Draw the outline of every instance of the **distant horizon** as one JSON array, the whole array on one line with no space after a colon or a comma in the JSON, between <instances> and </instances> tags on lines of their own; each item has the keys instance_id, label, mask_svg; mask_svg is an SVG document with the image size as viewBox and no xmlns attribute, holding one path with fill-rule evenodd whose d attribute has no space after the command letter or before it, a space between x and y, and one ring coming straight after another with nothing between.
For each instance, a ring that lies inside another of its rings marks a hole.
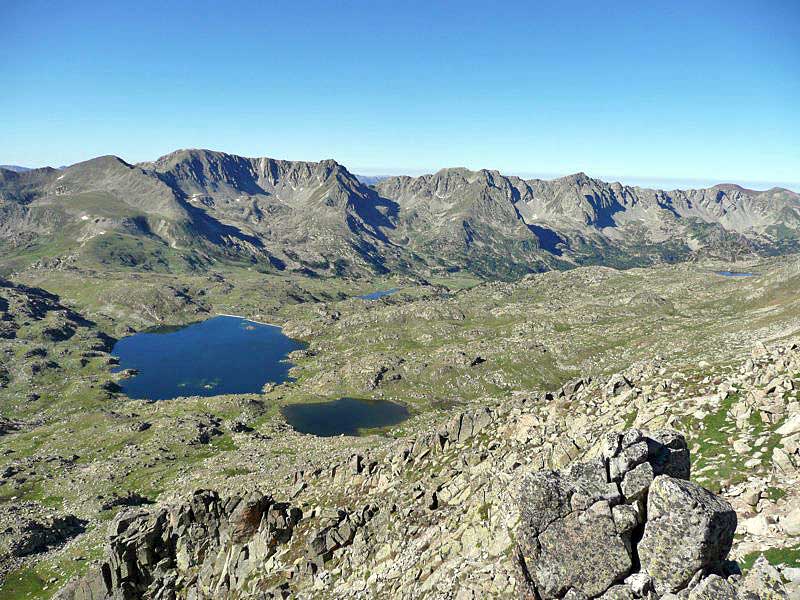
<instances>
[{"instance_id":1,"label":"distant horizon","mask_svg":"<svg viewBox=\"0 0 800 600\"><path fill-rule=\"evenodd\" d=\"M567 172L525 171L514 171L484 167L477 168L463 167L473 171L484 169L497 171L506 176L515 176L526 180L535 179L550 180L564 177L582 172L592 178L609 183L618 182L628 186L656 189L667 191L707 188L717 185L737 185L744 188L759 191L765 191L777 187L800 193L800 182L772 181L757 181L722 178L718 179L699 177L667 177L632 175L598 174L585 170L578 169ZM352 168L344 164L352 174L360 176L375 177L408 176L417 177L435 173L440 170L448 168L461 168L462 166L454 166L429 169L395 169L388 172L368 168L364 169Z\"/></svg>"},{"instance_id":2,"label":"distant horizon","mask_svg":"<svg viewBox=\"0 0 800 600\"><path fill-rule=\"evenodd\" d=\"M242 0L226 6L223 20L213 0L140 1L132 11L128 4L81 0L69 3L12 0L4 7L0 78L6 85L0 100L0 163L63 165L110 153L139 161L152 160L160 149L225 147L242 156L274 155L289 160L315 161L331 156L354 172L422 173L444 164L497 169L506 174L587 172L601 178L674 189L709 182L800 190L800 3L795 0L711 0L701 3L644 3L634 0L531 3L513 0L490 7L475 0L395 3L302 1L293 4Z\"/></svg>"},{"instance_id":3,"label":"distant horizon","mask_svg":"<svg viewBox=\"0 0 800 600\"><path fill-rule=\"evenodd\" d=\"M454 165L424 168L415 167L407 168L392 168L352 166L332 156L313 160L298 158L287 158L273 154L254 155L209 148L185 148L177 149L148 158L132 161L123 156L113 153L101 154L66 164L33 166L10 161L0 161L0 166L10 166L28 169L45 168L49 167L58 169L71 166L101 156L115 156L132 165L153 161L172 152L184 149L205 150L250 158L268 158L279 160L314 162L331 159L342 165L353 175L368 177L386 177L403 176L416 177L433 174L444 169L465 168L472 171L478 171L483 169L500 172L503 176L515 176L526 180L533 179L551 180L583 172L592 178L609 183L619 182L624 185L668 191L709 188L718 185L735 185L757 191L765 191L777 187L800 193L800 181L773 181L687 176L676 176L672 177L639 175L627 175L596 173L586 169L576 169L564 172L508 169L484 166Z\"/></svg>"}]
</instances>

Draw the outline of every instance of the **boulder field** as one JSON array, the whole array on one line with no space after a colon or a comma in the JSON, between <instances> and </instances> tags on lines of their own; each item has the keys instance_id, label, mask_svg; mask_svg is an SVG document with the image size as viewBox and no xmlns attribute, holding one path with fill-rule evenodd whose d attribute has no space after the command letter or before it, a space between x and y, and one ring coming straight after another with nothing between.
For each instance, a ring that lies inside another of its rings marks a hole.
<instances>
[{"instance_id":1,"label":"boulder field","mask_svg":"<svg viewBox=\"0 0 800 600\"><path fill-rule=\"evenodd\" d=\"M727 500L690 480L689 448L683 434L670 430L646 431L631 429L606 434L584 459L559 470L544 469L522 476L514 496L520 519L509 545L513 553L515 581L507 596L534 600L715 599L789 598L776 570L761 560L743 578L737 563L728 559L737 525L737 515ZM359 511L319 509L312 528L300 507L259 494L223 498L214 491L199 490L183 503L149 510L138 509L122 513L111 523L106 557L85 577L72 583L57 596L62 600L211 598L230 597L276 598L327 596L316 583L328 563L348 552L366 551L367 560L375 560L382 549L365 547L381 535L374 528L390 528L397 506L366 505ZM346 488L365 471L374 468L355 456L341 481ZM439 502L437 492L423 494L422 511L436 515ZM342 597L373 598L365 586L339 590ZM290 570L276 569L275 555L289 553L295 557ZM473 433L476 419L467 419ZM465 421L461 417L456 440ZM401 591L397 597L415 597Z\"/></svg>"}]
</instances>

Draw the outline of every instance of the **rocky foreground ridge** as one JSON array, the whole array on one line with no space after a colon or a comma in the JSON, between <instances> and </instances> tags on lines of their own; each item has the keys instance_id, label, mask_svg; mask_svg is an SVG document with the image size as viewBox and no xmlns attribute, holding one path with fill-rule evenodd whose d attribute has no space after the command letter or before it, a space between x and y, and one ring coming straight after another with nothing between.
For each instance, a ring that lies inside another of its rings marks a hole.
<instances>
[{"instance_id":1,"label":"rocky foreground ridge","mask_svg":"<svg viewBox=\"0 0 800 600\"><path fill-rule=\"evenodd\" d=\"M576 599L591 598L796 598L800 592L797 564L790 562L778 570L762 558L742 571L739 563L759 549L789 545L798 536L800 461L799 345L757 346L741 367L723 375L706 375L693 390L686 375L666 372L657 362L636 365L607 379L576 379L553 393L517 397L511 402L466 411L414 438L402 439L368 455L353 454L347 461L306 467L278 490L227 495L206 489L167 505L121 513L111 525L105 559L59 593L61 599L136 598L493 598ZM721 490L718 495L698 483Z\"/></svg>"},{"instance_id":2,"label":"rocky foreground ridge","mask_svg":"<svg viewBox=\"0 0 800 600\"><path fill-rule=\"evenodd\" d=\"M502 582L518 597L537 599L731 598L787 597L779 572L762 562L742 580L737 563L727 560L738 519L730 503L688 479L690 471L689 451L684 436L669 430L648 433L633 429L604 436L595 458L575 463L560 471L543 470L523 478L515 496L519 517L516 534L509 540L516 564L515 581ZM369 561L370 522L382 509L370 504L355 512L321 510L318 520L323 528L302 528L303 510L261 494L223 499L215 492L202 490L180 505L123 513L111 524L108 556L92 574L62 592L60 599L215 597L289 598L293 594L325 597L323 591L314 592L315 582L335 556L361 551ZM293 544L299 553L291 569L269 573L277 555L289 553ZM427 510L435 511L439 502L436 492L424 499ZM369 597L367 590L354 588L345 597ZM359 475L363 467L357 457L351 466L354 475ZM475 597L468 589L455 597Z\"/></svg>"}]
</instances>

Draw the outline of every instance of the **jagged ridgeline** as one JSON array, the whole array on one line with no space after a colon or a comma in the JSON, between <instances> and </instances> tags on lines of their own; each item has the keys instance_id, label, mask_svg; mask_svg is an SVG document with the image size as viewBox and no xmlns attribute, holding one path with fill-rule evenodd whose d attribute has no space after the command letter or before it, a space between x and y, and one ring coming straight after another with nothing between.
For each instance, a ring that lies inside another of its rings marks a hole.
<instances>
[{"instance_id":1,"label":"jagged ridgeline","mask_svg":"<svg viewBox=\"0 0 800 600\"><path fill-rule=\"evenodd\" d=\"M667 192L598 181L581 173L554 180L525 180L486 170L447 169L420 177L388 177L369 187L333 159L316 163L244 157L204 150L180 150L149 163L131 165L113 156L100 157L59 170L49 168L20 171L0 168L0 268L8 272L31 265L127 267L158 271L202 270L219 261L251 265L266 272L295 272L319 275L366 275L391 271L425 276L441 272L465 271L484 278L513 278L529 272L591 264L625 267L706 257L730 259L753 254L779 254L800 249L800 195L781 188L758 192L727 184L696 190Z\"/></svg>"}]
</instances>

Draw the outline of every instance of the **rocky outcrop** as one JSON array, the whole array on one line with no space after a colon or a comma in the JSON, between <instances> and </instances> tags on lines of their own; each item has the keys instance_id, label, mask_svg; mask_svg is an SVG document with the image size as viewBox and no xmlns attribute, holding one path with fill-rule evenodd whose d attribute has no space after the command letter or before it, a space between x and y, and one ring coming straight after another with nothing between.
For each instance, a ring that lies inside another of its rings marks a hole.
<instances>
[{"instance_id":1,"label":"rocky outcrop","mask_svg":"<svg viewBox=\"0 0 800 600\"><path fill-rule=\"evenodd\" d=\"M67 515L53 516L42 519L23 519L11 529L0 534L0 539L9 537L11 542L7 545L11 556L22 557L45 552L51 548L56 547L77 536L85 531L86 521L80 519L74 515L68 514Z\"/></svg>"},{"instance_id":2,"label":"rocky outcrop","mask_svg":"<svg viewBox=\"0 0 800 600\"><path fill-rule=\"evenodd\" d=\"M656 589L661 592L676 592L685 587L698 572L709 572L720 571L731 547L737 520L736 515L727 501L703 488L690 482L663 476L655 479L649 489L647 508L647 521L642 539L638 547L642 569L653 578Z\"/></svg>"},{"instance_id":3,"label":"rocky outcrop","mask_svg":"<svg viewBox=\"0 0 800 600\"><path fill-rule=\"evenodd\" d=\"M665 594L703 586L697 594L710 594L719 587L732 586L724 579L706 577L725 573L725 564L736 526L736 514L724 499L689 481L689 451L684 437L672 431L644 433L636 429L606 436L595 459L576 463L559 472L543 470L527 478L521 486L519 501L522 516L518 536L517 555L523 592L531 599L642 597L644 593Z\"/></svg>"},{"instance_id":4,"label":"rocky outcrop","mask_svg":"<svg viewBox=\"0 0 800 600\"><path fill-rule=\"evenodd\" d=\"M511 539L518 583L498 596L497 588L489 596L545 599L728 598L735 600L785 597L778 573L762 562L742 580L734 563L727 562L737 518L726 500L689 481L689 450L683 436L669 429L649 432L633 429L603 436L581 461L574 461L560 471L547 470L517 474L521 481L506 480L508 488L515 488L520 519ZM441 501L436 490L421 490L406 509L396 505L368 504L357 510L316 506L305 515L300 509L260 494L222 499L216 492L200 491L176 506L122 513L111 525L106 558L87 575L61 591L60 600L207 598L253 598L330 597L326 587L337 574L348 578L347 591L338 588L336 597L372 597L370 569L385 571L387 561L403 561L402 546L387 545L387 532L409 517L445 533L434 524L460 503L445 492ZM450 446L451 433L457 448L468 449L458 432L480 433L492 422L490 413L480 411L461 414L433 438L421 438L419 454L409 448L397 457L412 466ZM383 480L382 466L357 453L329 475L341 486L360 486L374 477ZM436 592L433 570L426 580L424 571L411 576L422 581L419 588L395 591L387 597L452 597ZM482 545L487 537L461 536L461 554L476 557L474 545ZM326 473L315 471L296 475L301 491ZM505 541L500 539L494 556L503 556ZM484 530L488 539L502 535L500 530ZM475 598L474 592L463 590L456 598ZM364 580L353 579L347 568L361 572Z\"/></svg>"},{"instance_id":5,"label":"rocky outcrop","mask_svg":"<svg viewBox=\"0 0 800 600\"><path fill-rule=\"evenodd\" d=\"M142 598L175 598L177 589L194 588L201 598L224 597L233 589L241 588L253 570L275 553L280 545L287 542L302 517L302 511L285 503L277 503L269 496L234 497L222 499L216 492L198 491L185 503L152 511L137 511L121 513L110 525L107 557L85 577L71 584L60 593L59 598L81 600L104 598L131 600Z\"/></svg>"}]
</instances>

